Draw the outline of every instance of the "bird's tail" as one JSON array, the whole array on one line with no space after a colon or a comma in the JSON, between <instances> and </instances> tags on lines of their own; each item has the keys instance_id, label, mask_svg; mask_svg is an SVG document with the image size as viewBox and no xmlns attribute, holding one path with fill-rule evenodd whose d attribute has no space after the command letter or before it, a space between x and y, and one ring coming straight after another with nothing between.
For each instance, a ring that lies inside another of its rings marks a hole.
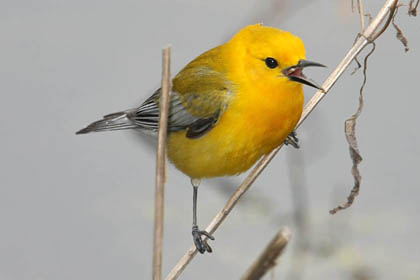
<instances>
[{"instance_id":1,"label":"bird's tail","mask_svg":"<svg viewBox=\"0 0 420 280\"><path fill-rule=\"evenodd\" d=\"M138 126L131 120L130 115L130 111L124 111L120 112L114 113L104 116L102 120L95 121L86 127L76 132L76 134L84 134L92 132L107 131L116 130L129 129L138 128Z\"/></svg>"}]
</instances>

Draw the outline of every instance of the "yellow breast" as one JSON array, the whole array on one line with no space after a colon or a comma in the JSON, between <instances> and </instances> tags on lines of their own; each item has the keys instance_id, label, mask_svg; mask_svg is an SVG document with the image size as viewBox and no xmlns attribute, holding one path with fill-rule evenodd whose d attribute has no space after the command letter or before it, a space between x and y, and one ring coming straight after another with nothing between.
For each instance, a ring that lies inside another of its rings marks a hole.
<instances>
[{"instance_id":1,"label":"yellow breast","mask_svg":"<svg viewBox=\"0 0 420 280\"><path fill-rule=\"evenodd\" d=\"M286 82L269 87L259 87L243 84L236 94L234 99L215 127L209 132L200 138L196 139L190 139L185 136L185 131L171 133L168 140L168 157L178 169L192 178L205 178L239 174L249 169L261 156L270 152L276 147L280 145L293 130L301 115L303 106L303 93L302 86L295 83Z\"/></svg>"}]
</instances>

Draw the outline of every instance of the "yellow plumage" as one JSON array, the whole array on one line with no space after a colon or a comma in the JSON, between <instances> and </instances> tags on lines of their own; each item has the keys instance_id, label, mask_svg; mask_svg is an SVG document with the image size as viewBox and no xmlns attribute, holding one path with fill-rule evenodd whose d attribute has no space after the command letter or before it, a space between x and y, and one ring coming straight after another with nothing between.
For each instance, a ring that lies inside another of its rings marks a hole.
<instances>
[{"instance_id":1,"label":"yellow plumage","mask_svg":"<svg viewBox=\"0 0 420 280\"><path fill-rule=\"evenodd\" d=\"M305 59L305 50L302 41L291 33L260 25L253 25L242 30L230 41L207 52L197 58L185 67L173 80L173 90L178 92L181 97L184 92L191 92L207 94L210 88L214 95L211 99L222 99L227 107L215 126L205 135L197 139L190 139L185 136L186 131L173 132L169 135L168 144L168 156L178 169L192 178L204 178L238 174L247 170L263 155L268 153L283 142L288 135L292 132L302 113L304 96L301 84L291 81L280 72L269 68L262 61L267 57L275 57L279 64L279 70L298 64L299 60ZM203 83L191 82L186 82L184 76L192 77L189 73L204 67L222 73L232 86L232 92L222 91L217 86L221 84L220 79L208 80ZM201 108L202 115L215 110L212 105L219 106L218 102L209 102ZM198 108L200 103L190 107Z\"/></svg>"},{"instance_id":2,"label":"yellow plumage","mask_svg":"<svg viewBox=\"0 0 420 280\"><path fill-rule=\"evenodd\" d=\"M282 143L294 129L302 113L304 98L302 84L321 88L312 81L304 76L302 70L306 67L323 65L305 60L305 49L301 40L290 33L258 24L246 27L239 32L228 42L204 53L191 62L173 78L173 83L168 122L168 156L178 169L193 179L197 179L238 174L247 170L262 156L270 152ZM79 134L95 131L126 129L142 129L143 131L155 133L158 127L160 88L143 103L140 107L107 115L102 119L77 132ZM199 180L193 180L193 222L192 233L194 244L200 253L213 251L202 236L214 239L210 234L199 229L197 222L197 196Z\"/></svg>"}]
</instances>

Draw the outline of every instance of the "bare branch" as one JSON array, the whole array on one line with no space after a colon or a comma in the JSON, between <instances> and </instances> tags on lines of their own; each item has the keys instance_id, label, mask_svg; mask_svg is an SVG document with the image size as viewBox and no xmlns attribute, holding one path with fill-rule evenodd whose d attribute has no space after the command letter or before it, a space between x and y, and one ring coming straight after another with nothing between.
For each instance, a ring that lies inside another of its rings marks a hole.
<instances>
[{"instance_id":1,"label":"bare branch","mask_svg":"<svg viewBox=\"0 0 420 280\"><path fill-rule=\"evenodd\" d=\"M360 17L361 27L361 33L363 33L365 29L365 20L364 18L365 14L364 16L363 4L362 0L358 0L358 9Z\"/></svg>"},{"instance_id":2,"label":"bare branch","mask_svg":"<svg viewBox=\"0 0 420 280\"><path fill-rule=\"evenodd\" d=\"M345 132L347 141L349 145L349 149L351 158L353 163L352 170L352 174L354 178L354 185L352 189L350 194L347 199L347 202L340 205L330 211L331 214L334 214L351 206L355 198L359 193L360 188L361 178L358 166L362 159L358 146L356 135L356 120L360 115L363 109L364 104L363 97L363 91L366 84L367 78L367 62L370 55L374 52L376 43L372 42L372 47L371 51L367 54L364 60L363 77L364 77L362 85L360 89L359 100L359 105L357 111L350 118L345 121Z\"/></svg>"},{"instance_id":3,"label":"bare branch","mask_svg":"<svg viewBox=\"0 0 420 280\"><path fill-rule=\"evenodd\" d=\"M166 149L167 129L169 105L171 81L170 80L170 47L163 49L162 66L162 88L160 102L160 115L159 120L158 143L156 173L155 211L154 239L153 256L153 280L160 280L162 277L162 266L163 232L164 210L164 185L166 181Z\"/></svg>"},{"instance_id":4,"label":"bare branch","mask_svg":"<svg viewBox=\"0 0 420 280\"><path fill-rule=\"evenodd\" d=\"M362 66L359 61L357 55L354 59L355 63L356 61L356 66L350 74L350 75L354 75ZM353 44L355 44L355 43L360 36L360 32L356 37Z\"/></svg>"},{"instance_id":5,"label":"bare branch","mask_svg":"<svg viewBox=\"0 0 420 280\"><path fill-rule=\"evenodd\" d=\"M420 0L417 0L416 4L414 6L414 1L416 0L410 0L409 5L408 14L411 16L417 16L417 9L419 5Z\"/></svg>"},{"instance_id":6,"label":"bare branch","mask_svg":"<svg viewBox=\"0 0 420 280\"><path fill-rule=\"evenodd\" d=\"M269 271L277 265L277 259L280 257L289 241L291 236L291 231L287 228L283 228L285 229L280 230L267 246L261 255L249 269L241 279L244 280L256 280L260 279Z\"/></svg>"},{"instance_id":7,"label":"bare branch","mask_svg":"<svg viewBox=\"0 0 420 280\"><path fill-rule=\"evenodd\" d=\"M324 83L322 87L324 90L317 91L316 93L304 108L301 118L297 125L298 128L314 109L339 78L351 62L366 45L378 37L375 32L386 18L390 11L395 7L397 0L387 0L386 2L375 18L355 43L334 71L330 75ZM231 211L238 201L262 172L284 145L280 145L269 154L265 156L260 160L231 197L221 211L220 210L205 230L211 234L213 234ZM177 279L188 264L197 253L195 246L192 246L178 262L165 279L168 280Z\"/></svg>"},{"instance_id":8,"label":"bare branch","mask_svg":"<svg viewBox=\"0 0 420 280\"><path fill-rule=\"evenodd\" d=\"M355 132L356 121L360 114L363 108L363 91L366 81L367 61L369 57L374 51L376 46L374 40L378 38L387 28L394 17L397 9L398 0L389 7L389 15L387 20L383 27L376 34L372 34L371 38L368 43L372 43L373 47L364 60L364 66L363 73L364 79L360 91L359 102L359 106L356 113L345 122L345 128L346 138L349 144L350 151L350 155L353 163L352 170L352 174L354 178L354 185L349 196L347 198L347 202L339 205L333 209L329 211L331 215L334 214L349 207L353 204L355 197L359 194L361 178L358 166L362 159L359 151L356 137ZM367 36L364 34L360 34L360 36Z\"/></svg>"},{"instance_id":9,"label":"bare branch","mask_svg":"<svg viewBox=\"0 0 420 280\"><path fill-rule=\"evenodd\" d=\"M398 0L394 1L393 1L392 5L389 6L387 10L389 11L389 15L387 18L387 20L382 28L377 32L372 34L371 36L367 37L370 41L371 42L375 41L378 37L380 37L383 33L388 27L391 22L396 9L397 8ZM372 25L373 21L371 24ZM378 26L379 28L379 25Z\"/></svg>"},{"instance_id":10,"label":"bare branch","mask_svg":"<svg viewBox=\"0 0 420 280\"><path fill-rule=\"evenodd\" d=\"M398 12L398 7L397 7L394 14L392 18L392 23L397 32L396 34L396 38L403 44L405 52L408 52L409 50L408 45L408 41L406 37L404 35L402 31L395 22L395 18Z\"/></svg>"}]
</instances>

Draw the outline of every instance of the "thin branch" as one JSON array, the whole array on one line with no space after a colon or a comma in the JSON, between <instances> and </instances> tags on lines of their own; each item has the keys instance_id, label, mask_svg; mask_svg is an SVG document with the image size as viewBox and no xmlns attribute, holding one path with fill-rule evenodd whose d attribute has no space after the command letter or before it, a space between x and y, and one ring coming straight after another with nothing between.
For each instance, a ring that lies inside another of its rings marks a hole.
<instances>
[{"instance_id":1,"label":"thin branch","mask_svg":"<svg viewBox=\"0 0 420 280\"><path fill-rule=\"evenodd\" d=\"M357 111L350 118L345 121L345 132L347 141L349 145L350 156L353 163L351 171L354 178L354 185L349 196L347 198L347 202L339 205L330 211L330 214L334 214L349 207L353 204L355 198L359 193L361 181L360 170L359 172L358 166L362 160L362 157L359 150L356 135L356 122L361 113L363 109L364 104L363 93L367 80L367 63L370 56L374 51L376 47L375 43L372 41L372 48L370 52L365 56L364 61L363 76L363 80L359 95L359 105Z\"/></svg>"},{"instance_id":2,"label":"thin branch","mask_svg":"<svg viewBox=\"0 0 420 280\"><path fill-rule=\"evenodd\" d=\"M361 33L363 33L365 29L365 21L364 17L365 17L364 13L363 4L362 0L358 0L358 9L360 17L361 27Z\"/></svg>"},{"instance_id":3,"label":"thin branch","mask_svg":"<svg viewBox=\"0 0 420 280\"><path fill-rule=\"evenodd\" d=\"M286 247L291 237L291 233L288 228L284 228L278 232L275 236L267 246L263 252L255 262L248 270L245 274L241 279L244 280L256 280L260 279L269 271L277 265L277 260L281 255Z\"/></svg>"},{"instance_id":4,"label":"thin branch","mask_svg":"<svg viewBox=\"0 0 420 280\"><path fill-rule=\"evenodd\" d=\"M387 18L387 20L382 28L377 32L368 37L370 42L372 42L374 41L383 34L383 32L387 29L393 18L396 9L398 4L398 0L394 1L392 1L393 3L389 6L388 11L389 9L389 15ZM372 25L373 21L371 24Z\"/></svg>"},{"instance_id":5,"label":"thin branch","mask_svg":"<svg viewBox=\"0 0 420 280\"><path fill-rule=\"evenodd\" d=\"M399 27L395 22L395 18L398 12L398 8L400 7L396 7L394 15L392 19L392 24L396 30L397 31L396 36L397 39L403 44L405 52L407 52L409 51L408 44L408 40L404 35L402 31Z\"/></svg>"},{"instance_id":6,"label":"thin branch","mask_svg":"<svg viewBox=\"0 0 420 280\"><path fill-rule=\"evenodd\" d=\"M364 47L370 42L377 38L375 31L379 28L379 26L387 17L389 13L395 6L398 0L387 0L386 2L375 18L355 43L334 71L329 76L322 86L324 90L317 91L316 93L304 108L302 115L297 127L299 127L308 116L314 109L339 78L351 62ZM231 211L238 201L262 172L284 145L280 145L269 154L264 156L256 165L228 201L221 211L220 210L205 230L211 234L213 234ZM177 279L182 272L196 254L197 252L195 246L192 246L173 268L165 279L168 280Z\"/></svg>"},{"instance_id":7,"label":"thin branch","mask_svg":"<svg viewBox=\"0 0 420 280\"><path fill-rule=\"evenodd\" d=\"M354 179L354 184L348 197L346 202L341 204L329 211L331 214L335 214L339 211L349 208L353 203L360 190L361 179L360 172L358 166L362 160L361 154L359 152L355 128L356 130L356 121L362 111L364 103L363 100L363 91L366 84L367 74L367 61L370 56L374 51L376 47L375 43L373 40L379 37L388 27L391 21L398 31L399 30L394 23L394 18L398 9L398 0L394 5L390 7L388 19L380 31L373 35L370 42L373 46L371 50L366 56L364 60L364 64L363 75L364 79L362 85L360 89L359 102L359 106L356 113L346 120L345 125L345 129L346 139L349 145L350 155L351 159L353 163L351 171ZM363 34L358 36L364 36ZM359 66L361 64L358 62ZM398 33L397 36L398 39Z\"/></svg>"},{"instance_id":8,"label":"thin branch","mask_svg":"<svg viewBox=\"0 0 420 280\"><path fill-rule=\"evenodd\" d=\"M350 74L350 75L354 75L362 66L359 61L357 55L354 59L355 63L356 61L356 66ZM361 33L359 33L356 37L353 43L354 44L355 44L357 40L360 36Z\"/></svg>"},{"instance_id":9,"label":"thin branch","mask_svg":"<svg viewBox=\"0 0 420 280\"><path fill-rule=\"evenodd\" d=\"M160 280L162 277L162 265L163 233L164 209L164 185L166 181L166 147L167 131L168 117L170 93L171 82L170 81L170 47L163 49L162 56L162 88L160 102L160 115L159 119L158 142L156 173L155 211L154 239L153 256L153 280Z\"/></svg>"},{"instance_id":10,"label":"thin branch","mask_svg":"<svg viewBox=\"0 0 420 280\"><path fill-rule=\"evenodd\" d=\"M389 7L389 16L383 27L379 31L372 35L369 39L370 42L374 42L377 38L381 36L383 32L387 29L390 23L394 21L394 18L396 14L396 12L398 8L398 0L393 4L393 5ZM361 65L356 55L354 59L354 60L357 64L356 68L355 68L351 74L352 75L358 71L361 67ZM355 43L359 37L364 36L364 29L363 26L361 31L357 36L353 44L355 44ZM369 24L371 25L373 20L371 15L370 13L366 15L369 16ZM361 2L358 4L362 5ZM398 35L397 33L397 37L398 39Z\"/></svg>"},{"instance_id":11,"label":"thin branch","mask_svg":"<svg viewBox=\"0 0 420 280\"><path fill-rule=\"evenodd\" d=\"M409 5L408 14L411 16L417 16L417 9L419 5L420 1L420 0L417 0L416 4L414 6L414 1L416 0L410 0Z\"/></svg>"}]
</instances>

